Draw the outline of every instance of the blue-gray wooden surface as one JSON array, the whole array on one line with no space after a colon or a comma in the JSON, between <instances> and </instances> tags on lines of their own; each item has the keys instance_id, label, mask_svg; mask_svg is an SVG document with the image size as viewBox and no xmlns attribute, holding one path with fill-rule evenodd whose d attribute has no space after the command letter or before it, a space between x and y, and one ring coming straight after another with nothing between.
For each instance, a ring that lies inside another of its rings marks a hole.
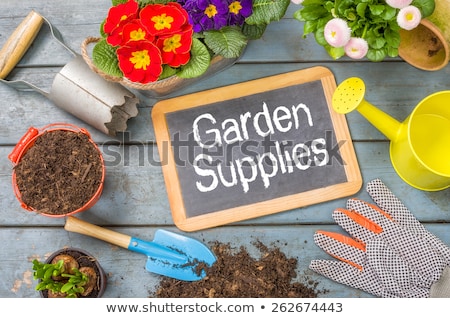
<instances>
[{"instance_id":1,"label":"blue-gray wooden surface","mask_svg":"<svg viewBox=\"0 0 450 318\"><path fill-rule=\"evenodd\" d=\"M44 217L23 210L14 196L11 184L12 165L7 157L19 139L30 126L41 127L53 122L68 122L87 128L101 149L112 147L121 154L121 162L111 164L113 158L104 157L108 163L104 192L96 205L77 217L134 236L151 240L155 229L162 228L178 231L172 220L161 169L155 162L158 158L150 114L154 100L142 98L138 116L128 121L128 132L113 139L99 132L58 108L43 96L34 92L19 92L3 84L0 88L1 103L0 112L0 274L0 297L40 297L34 289L36 282L32 280L31 260L37 258L42 260L54 251L65 246L84 248L96 256L108 274L108 286L104 297L149 297L161 278L144 270L145 257L87 236L66 232L63 228L64 220ZM435 72L421 71L398 59L377 63L344 59L333 61L311 37L302 39L302 24L291 17L298 6L291 4L284 19L269 26L262 39L250 43L239 63L224 71L179 93L185 94L319 65L327 67L332 71L338 83L351 76L361 77L367 84L366 99L402 122L422 98L437 91L450 89L450 66ZM216 240L229 243L236 247L244 245L257 257L257 252L251 243L256 240L280 247L288 256L298 258L298 277L300 281L311 279L320 283L317 288L330 290L321 297L370 297L370 295L325 279L307 268L311 259L329 257L313 243L313 233L317 230L339 230L330 217L333 209L345 206L346 198L336 200L224 226L186 234L208 243ZM405 184L395 173L389 160L389 141L356 112L347 116L364 183L380 177L391 189L433 233L450 245L450 215L449 206L450 190L435 192L419 191ZM78 52L85 37L98 35L99 26L110 5L110 0L87 1L43 0L2 0L0 14L0 47L32 8L49 19L62 34L67 45ZM48 91L54 77L72 56L54 41L44 27L30 49L9 78L26 80ZM364 188L354 196L368 200ZM110 144L116 140L116 147Z\"/></svg>"}]
</instances>

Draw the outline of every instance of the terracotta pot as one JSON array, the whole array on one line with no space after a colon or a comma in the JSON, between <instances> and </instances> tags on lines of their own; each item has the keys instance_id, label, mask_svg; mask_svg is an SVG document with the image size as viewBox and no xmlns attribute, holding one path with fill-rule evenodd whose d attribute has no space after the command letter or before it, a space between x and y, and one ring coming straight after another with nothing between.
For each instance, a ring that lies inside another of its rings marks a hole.
<instances>
[{"instance_id":1,"label":"terracotta pot","mask_svg":"<svg viewBox=\"0 0 450 318\"><path fill-rule=\"evenodd\" d=\"M92 207L97 202L101 195L103 188L105 173L105 167L102 154L97 146L91 138L89 133L85 129L69 124L54 123L39 129L32 127L28 129L27 133L22 137L8 157L17 167L21 160L28 150L32 148L36 140L45 133L59 130L60 131L65 131L77 133L81 133L87 136L88 140L97 151L102 165L101 181L99 179L99 184L97 189L91 198L83 205L71 211L60 213L51 212L47 213L39 210L34 207L27 204L22 200L22 195L17 184L17 178L16 169L13 169L12 177L12 181L14 192L22 207L26 210L36 212L45 216L57 218L75 214L86 210Z\"/></svg>"},{"instance_id":2,"label":"terracotta pot","mask_svg":"<svg viewBox=\"0 0 450 318\"><path fill-rule=\"evenodd\" d=\"M439 28L444 35L445 38L450 46L450 22L449 18L450 8L450 0L434 0L435 4L435 8L432 14L426 18Z\"/></svg>"},{"instance_id":3,"label":"terracotta pot","mask_svg":"<svg viewBox=\"0 0 450 318\"><path fill-rule=\"evenodd\" d=\"M88 266L93 267L97 275L97 280L96 287L89 295L85 296L80 296L80 298L101 298L104 293L106 289L107 283L107 278L106 274L96 258L86 251L81 249L72 247L67 247L69 248L64 248L57 251L52 254L46 259L45 263L50 264L55 257L62 254L67 254L75 258L79 262L80 266ZM43 290L39 291L41 298L48 298L48 290Z\"/></svg>"},{"instance_id":4,"label":"terracotta pot","mask_svg":"<svg viewBox=\"0 0 450 318\"><path fill-rule=\"evenodd\" d=\"M430 21L426 19L422 19L421 23L415 28L409 31L401 29L400 36L401 40L399 48L399 56L409 64L419 69L430 71L434 71L442 69L448 64L450 53L449 45L440 29Z\"/></svg>"}]
</instances>

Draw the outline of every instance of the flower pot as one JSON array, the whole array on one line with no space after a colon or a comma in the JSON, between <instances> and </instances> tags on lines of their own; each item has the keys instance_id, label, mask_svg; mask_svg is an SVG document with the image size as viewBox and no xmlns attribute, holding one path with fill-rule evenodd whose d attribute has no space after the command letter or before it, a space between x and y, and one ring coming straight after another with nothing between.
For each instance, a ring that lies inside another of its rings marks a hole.
<instances>
[{"instance_id":1,"label":"flower pot","mask_svg":"<svg viewBox=\"0 0 450 318\"><path fill-rule=\"evenodd\" d=\"M219 55L214 56L211 60L210 65L206 72L199 76L194 78L181 78L175 75L155 82L144 84L133 82L125 78L112 76L101 71L93 62L88 51L88 47L90 44L94 44L101 40L101 38L89 37L83 41L81 48L83 58L91 70L98 74L107 81L118 82L127 88L138 92L146 97L158 99L164 98L188 86L196 83L224 70L237 62L243 54L245 49L238 58L225 58Z\"/></svg>"},{"instance_id":2,"label":"flower pot","mask_svg":"<svg viewBox=\"0 0 450 318\"><path fill-rule=\"evenodd\" d=\"M69 248L64 248L57 251L52 254L46 259L45 263L50 264L55 257L59 255L64 254L72 256L78 263L81 267L85 266L93 268L96 274L96 281L94 289L88 295L84 296L80 295L79 298L99 298L103 295L107 285L107 278L106 274L96 258L86 251L78 248L68 247ZM39 293L42 298L49 298L47 290L40 290Z\"/></svg>"},{"instance_id":3,"label":"flower pot","mask_svg":"<svg viewBox=\"0 0 450 318\"><path fill-rule=\"evenodd\" d=\"M105 168L102 154L86 130L69 124L51 124L40 129L31 127L18 143L8 157L15 164L12 175L12 181L14 192L22 207L26 210L36 212L49 217L63 217L87 210L97 202L102 192L105 174Z\"/></svg>"},{"instance_id":4,"label":"flower pot","mask_svg":"<svg viewBox=\"0 0 450 318\"><path fill-rule=\"evenodd\" d=\"M433 12L427 19L439 28L444 35L445 38L450 46L450 1L446 0L435 0L435 8Z\"/></svg>"},{"instance_id":5,"label":"flower pot","mask_svg":"<svg viewBox=\"0 0 450 318\"><path fill-rule=\"evenodd\" d=\"M427 19L422 19L421 23L415 28L409 31L401 29L400 36L399 56L409 64L419 69L430 71L434 71L442 69L448 64L450 53L449 45L442 32L437 26Z\"/></svg>"}]
</instances>

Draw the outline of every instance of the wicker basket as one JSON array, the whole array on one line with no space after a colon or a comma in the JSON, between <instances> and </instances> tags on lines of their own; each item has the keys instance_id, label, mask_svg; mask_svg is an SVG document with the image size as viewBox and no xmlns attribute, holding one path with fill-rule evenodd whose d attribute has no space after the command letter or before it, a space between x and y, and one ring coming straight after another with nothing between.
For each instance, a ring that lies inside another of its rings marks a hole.
<instances>
[{"instance_id":1,"label":"wicker basket","mask_svg":"<svg viewBox=\"0 0 450 318\"><path fill-rule=\"evenodd\" d=\"M181 78L175 75L165 79L145 84L138 83L129 81L127 78L112 76L105 73L95 66L88 52L88 45L99 42L102 38L88 37L83 42L81 48L82 56L85 61L91 70L98 74L106 80L119 83L124 86L133 90L136 90L145 96L152 98L163 98L176 92L188 86L219 72L231 66L237 62L240 57L236 58L225 58L221 56L214 56L207 71L199 77L186 79Z\"/></svg>"}]
</instances>

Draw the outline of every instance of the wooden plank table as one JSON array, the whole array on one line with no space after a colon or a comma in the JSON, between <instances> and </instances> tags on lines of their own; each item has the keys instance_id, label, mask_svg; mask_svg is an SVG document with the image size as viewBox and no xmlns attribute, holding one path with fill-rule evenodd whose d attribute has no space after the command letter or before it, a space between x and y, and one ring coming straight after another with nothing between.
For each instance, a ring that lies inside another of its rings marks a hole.
<instances>
[{"instance_id":1,"label":"wooden plank table","mask_svg":"<svg viewBox=\"0 0 450 318\"><path fill-rule=\"evenodd\" d=\"M58 248L72 246L87 249L97 257L108 274L108 286L104 297L148 297L161 278L145 271L143 256L85 236L63 230L64 220L44 217L23 210L15 198L11 184L12 165L7 156L27 129L32 126L39 128L53 122L67 122L87 128L105 154L107 173L104 191L98 203L79 217L92 223L145 239L151 239L155 229L162 228L178 231L172 220L150 116L155 100L142 97L138 116L128 121L128 131L114 138L105 135L58 108L43 96L35 92L21 92L2 84L0 90L2 105L0 116L0 239L1 243L0 256L0 297L39 297L32 278L31 261L35 258L43 259ZM315 66L324 66L332 71L338 83L352 76L360 77L367 83L366 99L402 122L424 96L450 88L450 66L435 72L420 71L399 59L392 59L379 63L342 59L334 62L311 37L302 39L302 24L292 18L293 13L298 7L291 4L284 19L269 26L262 39L250 43L240 61L229 69L179 92L180 95ZM280 246L287 256L298 258L298 280L311 279L318 282L318 288L330 290L321 297L371 297L371 295L336 283L320 276L307 268L311 259L330 258L312 242L315 230L339 230L331 218L332 210L345 206L346 197L332 201L188 234L206 243L216 241L226 242L237 247L243 245L252 253L257 253L251 242L258 240L268 245ZM449 207L450 191L428 192L417 190L403 182L392 168L389 157L389 141L356 112L346 115L362 174L364 184L375 178L380 178L412 211L428 228L450 246L450 214ZM0 15L0 45L4 44L8 37L32 8L50 20L61 33L67 45L79 52L83 40L88 36L97 36L100 24L110 5L110 0L95 1L33 0L3 0ZM48 90L55 75L72 57L42 30L29 51L9 77L24 79ZM370 200L363 187L355 196L365 200ZM106 155L107 151L120 155L113 157Z\"/></svg>"}]
</instances>

